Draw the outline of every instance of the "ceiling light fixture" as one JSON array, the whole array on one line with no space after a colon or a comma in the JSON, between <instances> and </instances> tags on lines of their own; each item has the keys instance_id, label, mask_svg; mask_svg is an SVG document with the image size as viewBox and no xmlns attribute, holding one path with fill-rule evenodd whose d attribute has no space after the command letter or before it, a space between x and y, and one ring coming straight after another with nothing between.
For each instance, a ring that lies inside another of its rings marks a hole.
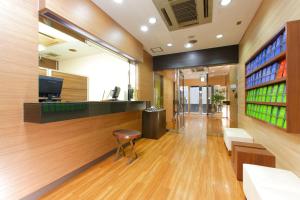
<instances>
[{"instance_id":1,"label":"ceiling light fixture","mask_svg":"<svg viewBox=\"0 0 300 200\"><path fill-rule=\"evenodd\" d=\"M215 38L219 39L223 38L223 35L221 34L219 34L215 36L217 37Z\"/></svg>"},{"instance_id":2,"label":"ceiling light fixture","mask_svg":"<svg viewBox=\"0 0 300 200\"><path fill-rule=\"evenodd\" d=\"M174 45L172 43L168 43L167 45L168 47L172 47Z\"/></svg>"},{"instance_id":3,"label":"ceiling light fixture","mask_svg":"<svg viewBox=\"0 0 300 200\"><path fill-rule=\"evenodd\" d=\"M147 26L143 25L140 27L140 30L143 32L147 32L149 29Z\"/></svg>"},{"instance_id":4,"label":"ceiling light fixture","mask_svg":"<svg viewBox=\"0 0 300 200\"><path fill-rule=\"evenodd\" d=\"M231 0L221 0L221 3L219 3L223 6L226 6L230 4L231 2Z\"/></svg>"},{"instance_id":5,"label":"ceiling light fixture","mask_svg":"<svg viewBox=\"0 0 300 200\"><path fill-rule=\"evenodd\" d=\"M46 47L44 45L40 44L38 46L38 51L40 52L46 50Z\"/></svg>"},{"instance_id":6,"label":"ceiling light fixture","mask_svg":"<svg viewBox=\"0 0 300 200\"><path fill-rule=\"evenodd\" d=\"M68 50L71 52L77 52L77 50L72 48Z\"/></svg>"},{"instance_id":7,"label":"ceiling light fixture","mask_svg":"<svg viewBox=\"0 0 300 200\"><path fill-rule=\"evenodd\" d=\"M123 3L123 0L114 0L114 2L119 4Z\"/></svg>"},{"instance_id":8,"label":"ceiling light fixture","mask_svg":"<svg viewBox=\"0 0 300 200\"><path fill-rule=\"evenodd\" d=\"M187 43L183 46L186 48L189 48L193 47L193 44L189 43Z\"/></svg>"},{"instance_id":9,"label":"ceiling light fixture","mask_svg":"<svg viewBox=\"0 0 300 200\"><path fill-rule=\"evenodd\" d=\"M236 25L241 25L242 23L242 21L238 21L237 20Z\"/></svg>"},{"instance_id":10,"label":"ceiling light fixture","mask_svg":"<svg viewBox=\"0 0 300 200\"><path fill-rule=\"evenodd\" d=\"M148 21L150 24L155 24L157 21L158 20L154 17L150 17Z\"/></svg>"}]
</instances>

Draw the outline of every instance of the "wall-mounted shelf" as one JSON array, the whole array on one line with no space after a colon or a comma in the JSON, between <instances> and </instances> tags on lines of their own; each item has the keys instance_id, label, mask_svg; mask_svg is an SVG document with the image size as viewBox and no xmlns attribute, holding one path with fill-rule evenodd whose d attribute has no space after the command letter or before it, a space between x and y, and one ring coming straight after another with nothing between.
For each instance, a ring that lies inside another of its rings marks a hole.
<instances>
[{"instance_id":1,"label":"wall-mounted shelf","mask_svg":"<svg viewBox=\"0 0 300 200\"><path fill-rule=\"evenodd\" d=\"M268 61L261 65L253 71L246 75L246 77L248 77L252 75L262 69L266 67L267 66L272 65L272 64L285 58L286 56L286 52L284 52L286 51L282 52L278 55L273 58L269 61Z\"/></svg>"},{"instance_id":2,"label":"wall-mounted shelf","mask_svg":"<svg viewBox=\"0 0 300 200\"><path fill-rule=\"evenodd\" d=\"M272 85L279 83L286 82L286 77L285 79L284 77L273 81L271 81L257 85L252 87L246 88L246 90L250 90L263 87L265 86Z\"/></svg>"},{"instance_id":3,"label":"wall-mounted shelf","mask_svg":"<svg viewBox=\"0 0 300 200\"><path fill-rule=\"evenodd\" d=\"M300 133L300 85L300 21L293 21L288 23L254 53L245 64L245 114L250 117L269 125L274 126L289 133Z\"/></svg>"},{"instance_id":4,"label":"wall-mounted shelf","mask_svg":"<svg viewBox=\"0 0 300 200\"><path fill-rule=\"evenodd\" d=\"M276 106L285 107L286 105L286 103L271 102L262 102L248 101L247 104L252 104L263 105L267 105Z\"/></svg>"}]
</instances>

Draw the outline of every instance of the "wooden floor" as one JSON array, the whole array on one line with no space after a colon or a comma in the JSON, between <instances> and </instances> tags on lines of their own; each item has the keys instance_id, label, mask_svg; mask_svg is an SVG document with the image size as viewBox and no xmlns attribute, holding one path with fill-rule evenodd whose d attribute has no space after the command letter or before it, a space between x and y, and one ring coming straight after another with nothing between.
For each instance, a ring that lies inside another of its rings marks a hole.
<instances>
[{"instance_id":1,"label":"wooden floor","mask_svg":"<svg viewBox=\"0 0 300 200\"><path fill-rule=\"evenodd\" d=\"M91 199L110 199L114 200L125 199L152 199L157 200L162 199L177 200L211 200L215 199L222 200L234 200L245 199L242 190L241 183L236 180L231 164L230 158L227 154L223 141L222 134L222 124L226 126L226 121L216 117L207 118L194 115L187 117L185 129L182 134L174 133L168 133L159 140L140 139L137 143L137 151L140 156L136 161L129 165L127 163L127 159L124 158L117 161L112 157L96 165L68 182L43 198L44 200L67 199L75 200L80 199L90 200Z\"/></svg>"}]
</instances>

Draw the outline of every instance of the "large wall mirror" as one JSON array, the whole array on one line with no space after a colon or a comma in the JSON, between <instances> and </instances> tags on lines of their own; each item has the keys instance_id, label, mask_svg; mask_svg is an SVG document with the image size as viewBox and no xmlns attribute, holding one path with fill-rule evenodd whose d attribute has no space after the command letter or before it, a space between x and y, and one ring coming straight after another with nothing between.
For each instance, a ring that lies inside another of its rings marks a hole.
<instances>
[{"instance_id":1,"label":"large wall mirror","mask_svg":"<svg viewBox=\"0 0 300 200\"><path fill-rule=\"evenodd\" d=\"M62 101L98 101L112 99L112 90L116 87L120 88L119 100L127 100L128 96L128 86L134 90L136 86L136 64L130 61L126 58L72 32L59 25L52 23L48 24L40 22L39 25L39 44L38 48L39 54L39 72L40 76L45 76L59 78L63 79L63 84L61 94L60 96Z\"/></svg>"}]
</instances>

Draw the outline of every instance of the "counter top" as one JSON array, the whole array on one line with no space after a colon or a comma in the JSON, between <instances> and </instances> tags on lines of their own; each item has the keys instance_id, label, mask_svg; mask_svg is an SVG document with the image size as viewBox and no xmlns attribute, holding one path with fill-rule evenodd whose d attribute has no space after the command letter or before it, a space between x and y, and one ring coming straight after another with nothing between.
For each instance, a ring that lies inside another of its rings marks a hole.
<instances>
[{"instance_id":1,"label":"counter top","mask_svg":"<svg viewBox=\"0 0 300 200\"><path fill-rule=\"evenodd\" d=\"M123 112L143 111L146 107L146 101L103 101L99 102L93 101L90 102L54 102L32 103L24 103L24 122L41 123L46 123L74 119L102 115Z\"/></svg>"}]
</instances>

